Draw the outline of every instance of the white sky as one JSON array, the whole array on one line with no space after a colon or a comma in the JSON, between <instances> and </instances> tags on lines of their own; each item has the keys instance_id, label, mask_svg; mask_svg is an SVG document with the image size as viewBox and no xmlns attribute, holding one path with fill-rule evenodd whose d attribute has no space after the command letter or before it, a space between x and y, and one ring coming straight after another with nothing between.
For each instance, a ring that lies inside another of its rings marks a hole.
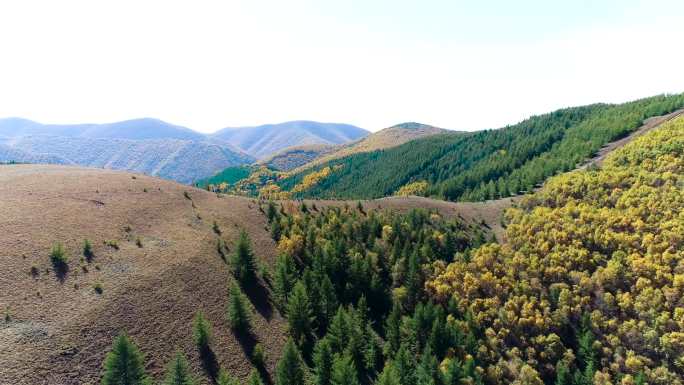
<instances>
[{"instance_id":1,"label":"white sky","mask_svg":"<svg viewBox=\"0 0 684 385\"><path fill-rule=\"evenodd\" d=\"M252 125L302 119L355 124L373 131L404 121L416 121L459 130L495 128L562 107L603 101L619 102L660 93L684 92L684 1L581 0L577 1L340 0L335 2L322 0L178 1L18 0L0 2L0 117L19 116L48 123L105 122L150 116L208 133L226 126Z\"/></svg>"}]
</instances>

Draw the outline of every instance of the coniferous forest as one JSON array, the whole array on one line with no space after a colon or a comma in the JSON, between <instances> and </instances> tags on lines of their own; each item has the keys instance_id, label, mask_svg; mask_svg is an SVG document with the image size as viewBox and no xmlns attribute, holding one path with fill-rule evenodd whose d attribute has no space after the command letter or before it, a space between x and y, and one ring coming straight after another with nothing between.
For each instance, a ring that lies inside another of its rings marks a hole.
<instances>
[{"instance_id":1,"label":"coniferous forest","mask_svg":"<svg viewBox=\"0 0 684 385\"><path fill-rule=\"evenodd\" d=\"M394 148L353 155L332 161L288 177L277 183L281 190L291 192L292 197L357 199L376 198L395 194L405 186L424 181L426 186L413 194L451 200L478 201L510 196L530 191L549 177L558 173L571 170L598 151L604 145L627 135L638 127L647 118L668 113L684 106L684 94L657 96L617 105L599 104L563 109L547 114L533 117L514 125L495 130L487 130L474 133L454 133L419 139ZM327 168L333 171L324 178L316 178L314 183L307 183L306 176Z\"/></svg>"}]
</instances>

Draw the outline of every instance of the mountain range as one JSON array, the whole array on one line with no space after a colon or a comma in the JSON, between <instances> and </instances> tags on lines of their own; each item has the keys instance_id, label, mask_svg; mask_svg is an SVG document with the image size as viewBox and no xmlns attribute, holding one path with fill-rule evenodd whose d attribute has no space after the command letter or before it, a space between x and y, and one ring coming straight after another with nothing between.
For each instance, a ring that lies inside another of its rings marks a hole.
<instances>
[{"instance_id":1,"label":"mountain range","mask_svg":"<svg viewBox=\"0 0 684 385\"><path fill-rule=\"evenodd\" d=\"M154 118L144 118L105 124L44 124L21 118L0 118L0 162L47 163L74 165L134 171L187 183L212 175L228 167L253 163L256 159L280 151L289 146L315 144L342 144L365 136L369 133L361 128L345 124L321 123L309 121L298 121L243 128L226 128L208 136L185 127L174 125Z\"/></svg>"}]
</instances>

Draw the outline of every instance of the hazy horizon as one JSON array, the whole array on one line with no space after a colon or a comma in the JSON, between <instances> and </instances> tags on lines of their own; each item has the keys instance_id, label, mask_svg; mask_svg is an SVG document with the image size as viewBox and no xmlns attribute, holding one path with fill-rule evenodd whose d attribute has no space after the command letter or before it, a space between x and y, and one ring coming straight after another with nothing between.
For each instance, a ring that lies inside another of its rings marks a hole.
<instances>
[{"instance_id":1,"label":"hazy horizon","mask_svg":"<svg viewBox=\"0 0 684 385\"><path fill-rule=\"evenodd\" d=\"M17 3L0 3L0 48L7 59L0 62L0 117L20 117L48 124L105 123L148 117L209 134L225 127L252 126L298 120L345 123L374 131L410 120L456 130L475 130L501 127L534 115L565 107L600 102L617 103L663 93L684 92L684 78L677 76L684 54L676 48L684 38L678 17L684 10L684 3L673 1L582 1L559 5L537 0L512 3L503 1L471 2L438 0L427 2L397 1L294 2L203 1L191 4L179 1L109 2L74 0L59 2L30 0Z\"/></svg>"}]
</instances>

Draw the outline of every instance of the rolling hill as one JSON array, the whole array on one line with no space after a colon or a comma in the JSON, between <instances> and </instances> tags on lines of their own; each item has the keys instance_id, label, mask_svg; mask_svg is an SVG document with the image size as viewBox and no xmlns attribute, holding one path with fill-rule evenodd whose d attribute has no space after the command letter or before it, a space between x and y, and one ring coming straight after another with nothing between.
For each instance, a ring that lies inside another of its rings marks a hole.
<instances>
[{"instance_id":1,"label":"rolling hill","mask_svg":"<svg viewBox=\"0 0 684 385\"><path fill-rule=\"evenodd\" d=\"M424 124L412 122L408 122L392 126L373 133L364 138L354 142L337 146L334 148L325 149L309 156L312 160L300 164L296 167L282 170L287 171L299 172L317 165L333 160L358 153L369 152L394 147L416 139L422 138L437 134L450 132L448 130ZM286 157L287 151L279 157L282 158ZM297 150L293 149L294 154L296 156Z\"/></svg>"},{"instance_id":2,"label":"rolling hill","mask_svg":"<svg viewBox=\"0 0 684 385\"><path fill-rule=\"evenodd\" d=\"M228 142L258 159L264 158L276 153L288 147L304 145L323 144L342 144L367 136L369 132L353 125L332 123L322 123L310 121L292 121L278 124L270 124L252 127L226 128L214 133L210 137Z\"/></svg>"},{"instance_id":3,"label":"rolling hill","mask_svg":"<svg viewBox=\"0 0 684 385\"><path fill-rule=\"evenodd\" d=\"M495 130L456 134L443 134L415 140L389 149L354 154L320 164L310 170L299 171L277 183L282 191L292 192L294 197L356 199L381 197L401 193L430 196L450 200L476 201L509 196L533 189L547 178L557 173L573 169L597 152L605 145L626 136L635 130L648 118L669 113L684 107L684 94L658 96L617 105L599 104L563 109L547 114L533 117L514 125Z\"/></svg>"}]
</instances>

